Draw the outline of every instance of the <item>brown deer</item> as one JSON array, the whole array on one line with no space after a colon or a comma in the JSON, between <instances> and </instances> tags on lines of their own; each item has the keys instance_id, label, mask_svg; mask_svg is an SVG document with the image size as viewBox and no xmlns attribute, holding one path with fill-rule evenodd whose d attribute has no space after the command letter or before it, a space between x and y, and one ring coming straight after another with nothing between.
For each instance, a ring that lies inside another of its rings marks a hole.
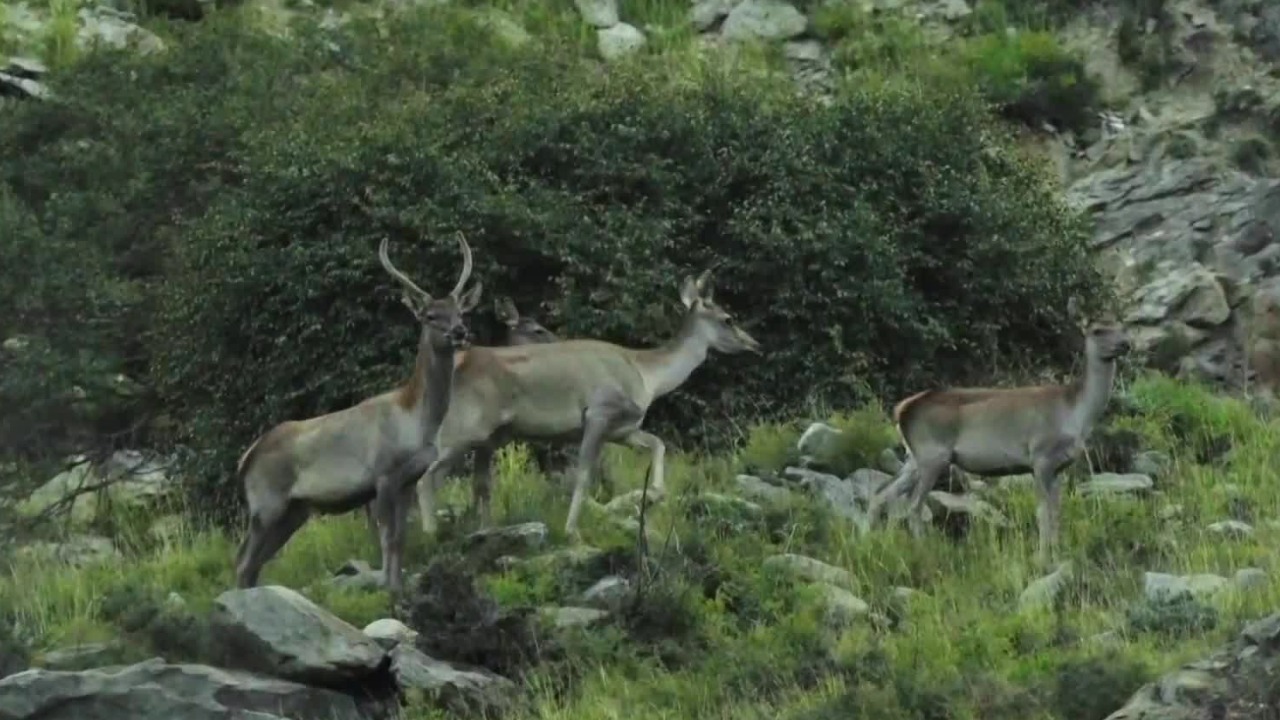
<instances>
[{"instance_id":1,"label":"brown deer","mask_svg":"<svg viewBox=\"0 0 1280 720\"><path fill-rule=\"evenodd\" d=\"M249 514L248 531L236 555L237 586L241 588L255 586L261 569L314 513L339 515L371 502L377 515L385 580L392 592L400 591L404 528L410 487L436 457L434 437L448 409L455 366L455 351L465 346L468 330L463 317L479 303L481 284L462 294L472 268L471 249L459 234L464 264L456 285L446 297L434 299L395 267L387 256L387 239L380 244L379 259L384 269L403 286L402 299L422 325L414 368L407 381L393 390L371 397L349 408L303 420L281 422L260 436L239 459L236 478L244 485Z\"/></svg>"},{"instance_id":2,"label":"brown deer","mask_svg":"<svg viewBox=\"0 0 1280 720\"><path fill-rule=\"evenodd\" d=\"M713 302L709 269L696 280L686 277L679 294L687 312L677 334L658 347L639 349L591 339L577 339L518 347L492 348L473 347L466 351L456 371L450 410L437 437L438 455L419 484L419 505L424 533L435 533L434 493L439 477L453 459L479 445L496 448L515 438L565 441L579 437L574 490L565 527L567 534L576 535L578 519L593 470L597 468L605 441L646 448L651 452L652 491L659 496L664 492L664 442L640 427L650 404L680 386L705 361L710 349L727 353L760 352L760 343L735 324L729 313ZM475 489L482 523L488 525L489 487Z\"/></svg>"},{"instance_id":3,"label":"brown deer","mask_svg":"<svg viewBox=\"0 0 1280 720\"><path fill-rule=\"evenodd\" d=\"M557 336L532 317L520 315L510 298L495 299L494 314L505 328L500 345L517 346L558 341ZM495 450L485 445L478 445L473 451L473 493L477 487L487 487L491 484L492 466ZM376 540L380 537L373 502L365 506L367 523ZM455 370L462 357L462 354L455 353Z\"/></svg>"},{"instance_id":4,"label":"brown deer","mask_svg":"<svg viewBox=\"0 0 1280 720\"><path fill-rule=\"evenodd\" d=\"M1274 402L1280 387L1280 288L1274 286L1257 289L1251 301L1251 316L1248 322L1248 333L1247 362L1253 373L1253 384L1256 389L1256 394L1266 402Z\"/></svg>"},{"instance_id":5,"label":"brown deer","mask_svg":"<svg viewBox=\"0 0 1280 720\"><path fill-rule=\"evenodd\" d=\"M1031 472L1035 477L1038 495L1039 560L1047 565L1058 538L1061 497L1059 472L1080 456L1091 433L1106 408L1112 392L1117 359L1132 348L1127 332L1114 322L1098 322L1085 327L1085 368L1083 376L1070 384L1014 387L925 390L900 401L894 411L895 424L910 457L896 479L871 498L862 529L871 528L885 502L912 488L908 511L909 527L915 536L923 534L922 503L938 478L953 464L970 473L990 477Z\"/></svg>"}]
</instances>

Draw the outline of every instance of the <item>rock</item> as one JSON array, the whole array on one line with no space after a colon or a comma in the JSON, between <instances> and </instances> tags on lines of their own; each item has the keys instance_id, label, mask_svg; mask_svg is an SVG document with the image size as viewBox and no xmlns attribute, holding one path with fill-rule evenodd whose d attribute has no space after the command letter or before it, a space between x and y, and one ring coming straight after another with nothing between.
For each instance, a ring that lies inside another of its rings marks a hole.
<instances>
[{"instance_id":1,"label":"rock","mask_svg":"<svg viewBox=\"0 0 1280 720\"><path fill-rule=\"evenodd\" d=\"M339 568L329 580L330 584L347 589L356 589L360 590L382 588L385 584L385 578L382 572L373 568L367 561L352 558Z\"/></svg>"},{"instance_id":2,"label":"rock","mask_svg":"<svg viewBox=\"0 0 1280 720\"><path fill-rule=\"evenodd\" d=\"M477 21L481 26L486 28L496 37L511 47L519 47L525 45L532 39L532 35L513 17L508 13L498 8L485 8L477 13Z\"/></svg>"},{"instance_id":3,"label":"rock","mask_svg":"<svg viewBox=\"0 0 1280 720\"><path fill-rule=\"evenodd\" d=\"M557 629L563 629L594 626L606 620L611 614L607 611L594 608L565 606L549 606L541 609L542 616Z\"/></svg>"},{"instance_id":4,"label":"rock","mask_svg":"<svg viewBox=\"0 0 1280 720\"><path fill-rule=\"evenodd\" d=\"M315 684L341 684L363 679L381 668L388 655L375 641L295 591L281 586L260 586L254 588L226 591L215 600L213 623L225 633L225 641L236 659L244 663L243 668L291 680Z\"/></svg>"},{"instance_id":5,"label":"rock","mask_svg":"<svg viewBox=\"0 0 1280 720\"><path fill-rule=\"evenodd\" d=\"M802 468L789 467L784 470L783 476L795 481L808 492L817 496L829 506L832 511L845 518L860 522L863 516L859 503L859 496L854 484L835 476Z\"/></svg>"},{"instance_id":6,"label":"rock","mask_svg":"<svg viewBox=\"0 0 1280 720\"><path fill-rule=\"evenodd\" d=\"M1226 537L1237 539L1247 538L1254 533L1254 528L1247 523L1236 520L1226 520L1213 523L1208 526L1207 530L1216 534Z\"/></svg>"},{"instance_id":7,"label":"rock","mask_svg":"<svg viewBox=\"0 0 1280 720\"><path fill-rule=\"evenodd\" d=\"M934 518L944 518L948 515L963 515L998 526L1008 526L1008 520L1000 511L990 504L970 494L960 495L937 490L929 492L927 498L932 507Z\"/></svg>"},{"instance_id":8,"label":"rock","mask_svg":"<svg viewBox=\"0 0 1280 720\"><path fill-rule=\"evenodd\" d=\"M699 508L705 513L719 517L738 517L750 519L760 519L764 513L763 508L757 504L744 499L719 493L703 492L690 502L691 508Z\"/></svg>"},{"instance_id":9,"label":"rock","mask_svg":"<svg viewBox=\"0 0 1280 720\"><path fill-rule=\"evenodd\" d=\"M1174 261L1163 261L1155 270L1153 279L1134 293L1131 300L1132 305L1125 318L1126 322L1138 324L1155 324L1170 319L1177 319L1192 328L1209 329L1223 324L1230 318L1231 310L1225 292L1213 273L1199 263L1179 264Z\"/></svg>"},{"instance_id":10,"label":"rock","mask_svg":"<svg viewBox=\"0 0 1280 720\"><path fill-rule=\"evenodd\" d=\"M1150 477L1134 473L1127 474L1105 473L1097 473L1089 480L1082 483L1078 486L1078 491L1081 496L1111 496L1136 495L1146 493L1154 488L1154 482Z\"/></svg>"},{"instance_id":11,"label":"rock","mask_svg":"<svg viewBox=\"0 0 1280 720\"><path fill-rule=\"evenodd\" d=\"M136 18L132 14L102 5L94 5L80 9L78 15L81 25L77 38L78 44L85 48L98 42L117 49L132 48L143 55L165 50L165 44L158 36L136 24Z\"/></svg>"},{"instance_id":12,"label":"rock","mask_svg":"<svg viewBox=\"0 0 1280 720\"><path fill-rule=\"evenodd\" d=\"M27 57L15 57L9 57L7 64L4 68L4 72L20 78L31 79L37 79L47 74L48 70L47 66L38 59ZM5 340L4 350L9 350L9 340Z\"/></svg>"},{"instance_id":13,"label":"rock","mask_svg":"<svg viewBox=\"0 0 1280 720\"><path fill-rule=\"evenodd\" d=\"M111 664L121 650L120 643L86 643L59 649L44 653L40 663L40 667L51 670L78 671Z\"/></svg>"},{"instance_id":14,"label":"rock","mask_svg":"<svg viewBox=\"0 0 1280 720\"><path fill-rule=\"evenodd\" d=\"M850 586L854 578L849 571L833 566L810 557L797 554L788 553L771 556L765 559L762 565L766 571L782 572L794 578L810 582L819 582L837 586Z\"/></svg>"},{"instance_id":15,"label":"rock","mask_svg":"<svg viewBox=\"0 0 1280 720\"><path fill-rule=\"evenodd\" d=\"M825 582L818 582L814 584L821 594L824 611L824 620L828 626L835 628L845 627L869 615L871 606L848 590Z\"/></svg>"},{"instance_id":16,"label":"rock","mask_svg":"<svg viewBox=\"0 0 1280 720\"><path fill-rule=\"evenodd\" d=\"M753 500L770 504L784 504L792 499L792 493L785 488L771 484L755 476L740 474L734 479L739 493Z\"/></svg>"},{"instance_id":17,"label":"rock","mask_svg":"<svg viewBox=\"0 0 1280 720\"><path fill-rule=\"evenodd\" d=\"M58 542L46 541L35 541L18 549L18 556L39 564L62 564L74 567L81 567L99 564L119 558L121 554L109 538L91 535L75 535Z\"/></svg>"},{"instance_id":18,"label":"rock","mask_svg":"<svg viewBox=\"0 0 1280 720\"><path fill-rule=\"evenodd\" d=\"M866 501L870 500L873 495L881 490L894 480L893 476L873 469L866 468L855 471L847 481L852 484L856 496Z\"/></svg>"},{"instance_id":19,"label":"rock","mask_svg":"<svg viewBox=\"0 0 1280 720\"><path fill-rule=\"evenodd\" d=\"M72 672L35 669L0 679L0 717L15 720L79 720L86 717L96 720L134 720L138 718L180 718L184 720L369 720L352 697L335 691L312 687L283 680L198 665L171 664L156 658L129 666Z\"/></svg>"},{"instance_id":20,"label":"rock","mask_svg":"<svg viewBox=\"0 0 1280 720\"><path fill-rule=\"evenodd\" d=\"M515 525L480 530L472 533L466 537L464 544L467 554L483 554L487 556L510 555L517 555L540 550L545 546L549 535L548 527L543 522L527 522Z\"/></svg>"},{"instance_id":21,"label":"rock","mask_svg":"<svg viewBox=\"0 0 1280 720\"><path fill-rule=\"evenodd\" d=\"M893 448L885 448L879 455L877 463L880 470L892 476L896 476L902 469L904 465L904 461L899 457Z\"/></svg>"},{"instance_id":22,"label":"rock","mask_svg":"<svg viewBox=\"0 0 1280 720\"><path fill-rule=\"evenodd\" d=\"M52 94L44 84L34 79L26 78L5 72L0 72L0 97L13 97L21 99L37 99L42 100L51 98Z\"/></svg>"},{"instance_id":23,"label":"rock","mask_svg":"<svg viewBox=\"0 0 1280 720\"><path fill-rule=\"evenodd\" d=\"M1267 574L1263 569L1252 567L1238 569L1234 576L1233 581L1237 589L1246 590L1267 586L1268 580Z\"/></svg>"},{"instance_id":24,"label":"rock","mask_svg":"<svg viewBox=\"0 0 1280 720\"><path fill-rule=\"evenodd\" d=\"M600 56L607 61L615 61L634 54L643 49L646 44L645 34L630 24L620 22L610 28L597 30L597 46Z\"/></svg>"},{"instance_id":25,"label":"rock","mask_svg":"<svg viewBox=\"0 0 1280 720\"><path fill-rule=\"evenodd\" d=\"M1052 573L1030 582L1019 597L1019 610L1025 610L1039 609L1051 607L1070 581L1073 575L1073 567L1069 561L1060 564Z\"/></svg>"},{"instance_id":26,"label":"rock","mask_svg":"<svg viewBox=\"0 0 1280 720\"><path fill-rule=\"evenodd\" d=\"M617 576L609 576L600 580L582 593L581 600L587 605L591 607L608 610L617 610L628 597L631 589L630 582L625 578Z\"/></svg>"},{"instance_id":27,"label":"rock","mask_svg":"<svg viewBox=\"0 0 1280 720\"><path fill-rule=\"evenodd\" d=\"M614 514L624 514L637 515L640 509L642 496L644 492L641 488L615 496L602 506L605 511ZM662 494L654 492L651 487L648 492L648 501L650 506L662 499Z\"/></svg>"},{"instance_id":28,"label":"rock","mask_svg":"<svg viewBox=\"0 0 1280 720\"><path fill-rule=\"evenodd\" d=\"M816 422L809 425L797 441L797 449L800 455L820 458L830 456L836 449L843 431L825 423Z\"/></svg>"},{"instance_id":29,"label":"rock","mask_svg":"<svg viewBox=\"0 0 1280 720\"><path fill-rule=\"evenodd\" d=\"M618 11L617 0L574 0L577 10L587 24L599 28L610 28L618 24L620 20Z\"/></svg>"},{"instance_id":30,"label":"rock","mask_svg":"<svg viewBox=\"0 0 1280 720\"><path fill-rule=\"evenodd\" d=\"M430 657L410 645L398 645L391 653L391 672L400 688L422 691L436 704L460 715L469 716L475 715L486 716L511 707L518 694L518 686L510 680L481 668L441 661Z\"/></svg>"},{"instance_id":31,"label":"rock","mask_svg":"<svg viewBox=\"0 0 1280 720\"><path fill-rule=\"evenodd\" d=\"M112 454L108 460L99 465L92 465L84 455L68 459L69 469L54 477L35 491L17 507L18 512L27 517L33 517L49 511L57 504L64 503L72 523L85 524L96 518L102 502L133 508L147 507L170 493L176 486L164 471L168 462L146 456L136 450L121 450ZM63 502L73 496L74 500Z\"/></svg>"},{"instance_id":32,"label":"rock","mask_svg":"<svg viewBox=\"0 0 1280 720\"><path fill-rule=\"evenodd\" d=\"M372 639L385 649L390 649L402 643L413 644L420 634L397 619L385 618L371 622L362 629L363 634Z\"/></svg>"},{"instance_id":33,"label":"rock","mask_svg":"<svg viewBox=\"0 0 1280 720\"><path fill-rule=\"evenodd\" d=\"M711 29L725 18L737 3L739 0L694 0L690 12L690 22L700 33Z\"/></svg>"},{"instance_id":34,"label":"rock","mask_svg":"<svg viewBox=\"0 0 1280 720\"><path fill-rule=\"evenodd\" d=\"M525 565L535 569L539 572L558 574L566 572L578 572L588 569L604 557L605 553L600 549L584 545L576 545L559 549L530 558L521 560L519 564Z\"/></svg>"},{"instance_id":35,"label":"rock","mask_svg":"<svg viewBox=\"0 0 1280 720\"><path fill-rule=\"evenodd\" d=\"M1171 458L1165 453L1158 451L1144 451L1136 455L1133 460L1131 469L1134 473L1154 478L1162 476L1172 464Z\"/></svg>"},{"instance_id":36,"label":"rock","mask_svg":"<svg viewBox=\"0 0 1280 720\"><path fill-rule=\"evenodd\" d=\"M791 4L782 0L743 0L728 13L721 28L721 35L729 40L736 41L759 39L764 40L789 40L804 33L808 24L807 18Z\"/></svg>"},{"instance_id":37,"label":"rock","mask_svg":"<svg viewBox=\"0 0 1280 720\"><path fill-rule=\"evenodd\" d=\"M1183 595L1189 595L1198 599L1202 599L1213 595L1226 588L1229 583L1227 578L1211 574L1196 574L1181 576L1147 571L1144 575L1144 594L1149 601L1156 602L1171 600Z\"/></svg>"}]
</instances>

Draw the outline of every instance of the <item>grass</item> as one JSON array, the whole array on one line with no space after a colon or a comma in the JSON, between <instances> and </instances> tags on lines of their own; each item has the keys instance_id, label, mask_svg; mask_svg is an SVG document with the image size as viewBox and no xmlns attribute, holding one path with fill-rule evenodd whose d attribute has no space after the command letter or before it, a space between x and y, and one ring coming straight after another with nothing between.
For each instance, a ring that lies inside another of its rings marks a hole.
<instances>
[{"instance_id":1,"label":"grass","mask_svg":"<svg viewBox=\"0 0 1280 720\"><path fill-rule=\"evenodd\" d=\"M859 539L848 525L805 498L755 517L690 517L691 500L703 491L733 492L733 475L746 465L761 469L790 461L786 448L803 428L803 422L754 428L743 450L733 456L669 455L669 498L651 511L651 527L676 541L656 560L664 570L652 588L643 632L633 619L592 631L572 644L576 680L565 690L562 666L535 670L527 685L534 718L708 717L785 718L1082 718L1104 716L1146 680L1223 642L1245 622L1280 606L1280 577L1273 573L1271 549L1280 541L1280 493L1273 471L1280 427L1257 419L1245 403L1158 376L1139 378L1126 393L1136 412L1113 419L1110 425L1140 432L1144 447L1170 453L1172 468L1156 481L1160 495L1130 500L1085 498L1068 492L1063 519L1065 551L1077 571L1056 608L1018 612L1018 595L1041 573L1034 564L1035 512L1033 491L1023 486L989 490L988 498L1013 520L1008 530L977 526L960 542L935 533L917 541L897 527ZM121 541L130 551L128 562L82 568L18 563L0 589L0 617L9 617L37 651L120 636L120 620L107 610L112 598L180 594L191 612L202 613L231 583L232 538L185 528L168 542L154 541L141 523ZM389 614L382 593L334 589L323 582L346 559L378 557L361 514L312 521L264 572L264 582L294 586L357 626ZM1160 610L1140 602L1143 571L1231 574L1244 566L1262 567L1271 577L1262 587L1219 595L1194 611L1213 618L1208 627L1161 630ZM854 593L891 621L886 628L864 620L835 630L825 625L816 593L761 570L763 558L783 551L808 555L849 570ZM494 513L501 524L543 519L559 548L568 495L531 469L526 448L514 444L500 453ZM488 574L482 584L504 605L571 603L579 588L540 564ZM881 414L865 408L831 419L860 437L850 451L870 455L893 439ZM632 539L599 508L588 508L582 525L587 544L627 552ZM643 454L612 448L606 462L620 492L640 486L646 464ZM1257 531L1245 540L1226 540L1205 529L1244 507ZM424 563L436 549L413 532L409 567ZM468 498L462 482L444 492L445 503L460 507ZM898 586L922 591L906 606L894 598ZM1069 687L1083 679L1092 684L1088 699ZM466 529L445 524L444 540ZM415 717L435 717L432 710L417 708Z\"/></svg>"}]
</instances>

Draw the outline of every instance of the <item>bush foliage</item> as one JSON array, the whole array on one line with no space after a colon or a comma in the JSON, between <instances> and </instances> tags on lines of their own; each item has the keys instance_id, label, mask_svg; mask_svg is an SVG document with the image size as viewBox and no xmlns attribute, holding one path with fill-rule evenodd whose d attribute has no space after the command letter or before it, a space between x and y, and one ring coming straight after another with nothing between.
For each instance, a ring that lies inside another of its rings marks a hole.
<instances>
[{"instance_id":1,"label":"bush foliage","mask_svg":"<svg viewBox=\"0 0 1280 720\"><path fill-rule=\"evenodd\" d=\"M1065 363L1066 298L1101 299L1099 277L1089 261L1081 218L1064 207L1040 165L1020 154L978 95L960 86L891 82L841 90L829 105L796 95L786 82L728 74L711 59L672 74L652 57L602 71L549 42L512 48L461 8L428 8L326 30L298 25L286 39L221 13L176 35L171 52L150 58L95 51L55 80L60 103L28 104L0 129L0 178L7 186L2 222L48 257L66 325L48 340L66 356L92 348L106 367L126 371L152 388L177 434L203 452L205 474L222 486L236 454L257 434L278 421L339 409L404 377L417 330L373 256L379 239L390 236L395 262L435 293L450 287L460 265L452 232L464 231L476 253L476 277L565 336L599 337L631 345L658 343L677 329L679 279L718 261L717 296L768 348L763 358L714 358L647 420L675 444L723 440L736 420L801 411L817 398L842 408L874 397L886 402L925 383L985 380L997 368ZM20 315L2 327L6 334L33 329Z\"/></svg>"}]
</instances>

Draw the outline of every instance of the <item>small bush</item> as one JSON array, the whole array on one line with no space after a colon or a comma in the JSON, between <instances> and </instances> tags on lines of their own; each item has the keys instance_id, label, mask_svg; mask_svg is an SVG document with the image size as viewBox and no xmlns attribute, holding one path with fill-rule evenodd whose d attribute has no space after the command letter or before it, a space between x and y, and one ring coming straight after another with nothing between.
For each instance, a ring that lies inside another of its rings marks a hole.
<instances>
[{"instance_id":1,"label":"small bush","mask_svg":"<svg viewBox=\"0 0 1280 720\"><path fill-rule=\"evenodd\" d=\"M759 423L751 427L739 456L745 472L769 474L781 472L785 467L797 464L799 457L797 442L802 432L798 423Z\"/></svg>"},{"instance_id":2,"label":"small bush","mask_svg":"<svg viewBox=\"0 0 1280 720\"><path fill-rule=\"evenodd\" d=\"M1251 136L1239 140L1234 143L1231 150L1232 161L1236 167L1245 172L1257 175L1266 174L1269 165L1274 155L1274 150L1272 145L1267 139L1260 136Z\"/></svg>"},{"instance_id":3,"label":"small bush","mask_svg":"<svg viewBox=\"0 0 1280 720\"><path fill-rule=\"evenodd\" d=\"M1082 61L1062 48L1050 32L1021 32L1011 37L1003 33L994 33L974 40L966 50L967 59L983 92L1009 117L1034 127L1046 122L1063 129L1079 131L1092 124L1099 101L1100 87L1098 81L1087 74Z\"/></svg>"},{"instance_id":4,"label":"small bush","mask_svg":"<svg viewBox=\"0 0 1280 720\"><path fill-rule=\"evenodd\" d=\"M1219 614L1215 608L1196 599L1188 592L1170 597L1163 597L1157 600L1145 600L1134 604L1125 612L1130 632L1159 634L1173 640L1184 638L1209 631L1217 627Z\"/></svg>"},{"instance_id":5,"label":"small bush","mask_svg":"<svg viewBox=\"0 0 1280 720\"><path fill-rule=\"evenodd\" d=\"M1066 660L1058 669L1054 691L1053 709L1060 720L1103 720L1124 705L1137 689L1150 680L1153 674L1146 664L1115 652L1111 652L1100 656Z\"/></svg>"},{"instance_id":6,"label":"small bush","mask_svg":"<svg viewBox=\"0 0 1280 720\"><path fill-rule=\"evenodd\" d=\"M880 454L886 449L894 446L898 441L898 436L888 416L879 404L873 402L848 413L838 413L827 420L830 424L842 432L825 449L824 456L816 459L836 474L843 476L862 468L877 467Z\"/></svg>"}]
</instances>

